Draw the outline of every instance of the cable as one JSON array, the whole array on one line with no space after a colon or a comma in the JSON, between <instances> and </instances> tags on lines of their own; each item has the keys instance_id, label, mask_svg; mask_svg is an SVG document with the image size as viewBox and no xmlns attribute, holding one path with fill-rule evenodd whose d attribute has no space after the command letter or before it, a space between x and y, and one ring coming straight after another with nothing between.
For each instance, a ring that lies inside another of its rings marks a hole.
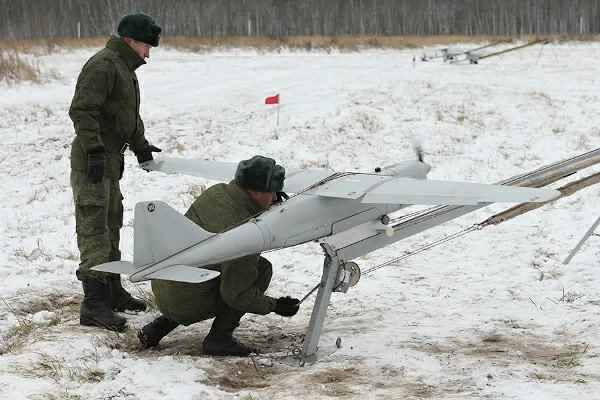
<instances>
[{"instance_id":1,"label":"cable","mask_svg":"<svg viewBox=\"0 0 600 400\"><path fill-rule=\"evenodd\" d=\"M380 269L413 256L445 243L463 236L473 231L480 229L480 225L474 225L470 227L458 232L423 246L411 252L406 253L402 256L395 258L383 263L370 268L364 271L361 275L364 276L368 275Z\"/></svg>"},{"instance_id":2,"label":"cable","mask_svg":"<svg viewBox=\"0 0 600 400\"><path fill-rule=\"evenodd\" d=\"M471 232L482 228L481 224L475 224L470 227L423 246L402 256L389 260L383 263L370 268L361 273L361 276L366 276L380 269L406 259L410 257L445 243L463 236ZM317 290L321 286L321 282L315 286L300 300L299 304L301 304ZM334 291L341 285L338 285L332 289Z\"/></svg>"}]
</instances>

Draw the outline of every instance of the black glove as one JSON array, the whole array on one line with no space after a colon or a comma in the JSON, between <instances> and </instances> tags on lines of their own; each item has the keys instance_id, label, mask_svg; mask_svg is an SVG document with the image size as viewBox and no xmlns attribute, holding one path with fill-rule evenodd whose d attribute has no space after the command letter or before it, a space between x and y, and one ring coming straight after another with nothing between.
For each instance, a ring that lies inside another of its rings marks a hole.
<instances>
[{"instance_id":1,"label":"black glove","mask_svg":"<svg viewBox=\"0 0 600 400\"><path fill-rule=\"evenodd\" d=\"M290 317L296 314L299 310L300 302L298 299L292 298L289 296L281 297L277 300L274 311L276 314L287 317Z\"/></svg>"},{"instance_id":2,"label":"black glove","mask_svg":"<svg viewBox=\"0 0 600 400\"><path fill-rule=\"evenodd\" d=\"M94 184L100 183L103 179L105 168L105 154L104 150L97 150L89 153L88 152L87 172L87 177L90 182Z\"/></svg>"},{"instance_id":3,"label":"black glove","mask_svg":"<svg viewBox=\"0 0 600 400\"><path fill-rule=\"evenodd\" d=\"M286 193L282 191L278 192L276 192L276 198L275 203L281 203L284 201L289 199L289 195Z\"/></svg>"},{"instance_id":4,"label":"black glove","mask_svg":"<svg viewBox=\"0 0 600 400\"><path fill-rule=\"evenodd\" d=\"M146 141L143 148L136 153L137 161L141 164L148 161L153 160L152 152L159 152L163 151L159 148L155 146L150 144Z\"/></svg>"}]
</instances>

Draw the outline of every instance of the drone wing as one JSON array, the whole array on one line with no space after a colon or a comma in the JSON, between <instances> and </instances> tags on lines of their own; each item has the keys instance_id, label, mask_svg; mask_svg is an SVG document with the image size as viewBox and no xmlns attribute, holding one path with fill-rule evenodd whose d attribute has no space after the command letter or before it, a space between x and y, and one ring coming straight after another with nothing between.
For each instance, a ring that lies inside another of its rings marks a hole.
<instances>
[{"instance_id":1,"label":"drone wing","mask_svg":"<svg viewBox=\"0 0 600 400\"><path fill-rule=\"evenodd\" d=\"M169 174L181 174L201 177L207 179L221 181L229 181L233 179L238 163L206 160L187 159L179 158L164 158L159 160L152 160L144 163L140 166L145 170L154 171L160 171Z\"/></svg>"},{"instance_id":2,"label":"drone wing","mask_svg":"<svg viewBox=\"0 0 600 400\"><path fill-rule=\"evenodd\" d=\"M142 169L153 171L159 171L170 174L181 174L201 177L207 179L228 182L234 178L238 163L217 161L175 158L161 158L163 159L149 161L141 165ZM286 176L284 184L284 191L290 193L297 193L326 178L334 174L333 170L322 168L324 169L304 169L290 170L286 171Z\"/></svg>"},{"instance_id":3,"label":"drone wing","mask_svg":"<svg viewBox=\"0 0 600 400\"><path fill-rule=\"evenodd\" d=\"M559 196L560 192L555 190L462 182L406 178L366 174L353 174L331 180L309 192L309 193L327 197L354 199L362 198L362 203L375 204L408 204L431 205L473 205L487 203L506 202L510 203L525 202L543 202L551 200Z\"/></svg>"},{"instance_id":4,"label":"drone wing","mask_svg":"<svg viewBox=\"0 0 600 400\"><path fill-rule=\"evenodd\" d=\"M314 185L335 174L334 170L326 169L301 169L297 170L291 170L290 172L286 172L286 177L284 183L284 191L291 193L298 193L313 185Z\"/></svg>"}]
</instances>

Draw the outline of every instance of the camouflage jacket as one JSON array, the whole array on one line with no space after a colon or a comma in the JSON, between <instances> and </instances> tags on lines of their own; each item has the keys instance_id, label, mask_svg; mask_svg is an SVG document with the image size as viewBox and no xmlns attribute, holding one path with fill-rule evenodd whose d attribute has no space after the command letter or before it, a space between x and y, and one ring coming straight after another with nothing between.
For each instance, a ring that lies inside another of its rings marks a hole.
<instances>
[{"instance_id":1,"label":"camouflage jacket","mask_svg":"<svg viewBox=\"0 0 600 400\"><path fill-rule=\"evenodd\" d=\"M113 36L103 49L90 58L84 66L79 76L69 113L74 125L76 135L71 147L71 169L85 172L87 168L87 152L103 148L106 152L107 162L105 170L105 176L119 179L123 161L122 148L127 142L135 153L141 150L145 144L144 125L139 115L140 95L137 77L134 71L145 62L133 49L119 38Z\"/></svg>"},{"instance_id":2,"label":"camouflage jacket","mask_svg":"<svg viewBox=\"0 0 600 400\"><path fill-rule=\"evenodd\" d=\"M259 254L254 254L207 267L221 272L219 278L198 284L167 281L153 281L152 287L158 304L167 309L180 308L176 312L179 322L203 320L208 317L217 302L210 297L218 296L230 307L240 311L263 315L273 312L277 300L263 294L256 284L258 273ZM221 233L241 223L254 215L258 214L261 210L249 197L247 193L234 183L214 185L200 195L184 215L207 231Z\"/></svg>"}]
</instances>

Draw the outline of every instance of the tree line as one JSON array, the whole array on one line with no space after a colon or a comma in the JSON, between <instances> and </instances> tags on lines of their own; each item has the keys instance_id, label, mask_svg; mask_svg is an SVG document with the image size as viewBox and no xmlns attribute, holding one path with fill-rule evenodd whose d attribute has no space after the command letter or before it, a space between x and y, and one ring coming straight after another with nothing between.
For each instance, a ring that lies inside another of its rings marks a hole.
<instances>
[{"instance_id":1,"label":"tree line","mask_svg":"<svg viewBox=\"0 0 600 400\"><path fill-rule=\"evenodd\" d=\"M600 0L169 0L0 0L0 37L17 39L59 37L85 37L104 36L114 33L119 20L125 14L141 11L154 17L163 28L163 35L220 37L218 36L265 36L274 37L316 35L329 36L352 35L494 35L506 36L558 34L596 34L600 32Z\"/></svg>"}]
</instances>

